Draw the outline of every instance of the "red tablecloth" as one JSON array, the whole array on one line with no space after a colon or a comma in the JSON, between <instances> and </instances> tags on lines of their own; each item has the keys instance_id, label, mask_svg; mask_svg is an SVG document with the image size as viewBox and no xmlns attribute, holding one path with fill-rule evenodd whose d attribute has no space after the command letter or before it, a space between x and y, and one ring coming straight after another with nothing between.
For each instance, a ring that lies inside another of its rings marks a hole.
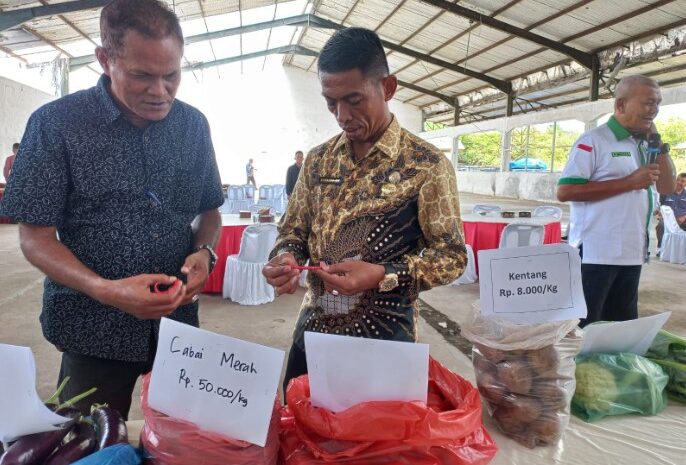
<instances>
[{"instance_id":1,"label":"red tablecloth","mask_svg":"<svg viewBox=\"0 0 686 465\"><path fill-rule=\"evenodd\" d=\"M217 262L213 271L210 275L202 292L207 293L222 293L227 256L238 253L240 249L241 238L244 230L249 224L243 224L241 225L231 225L223 226L221 234L216 246Z\"/></svg>"},{"instance_id":2,"label":"red tablecloth","mask_svg":"<svg viewBox=\"0 0 686 465\"><path fill-rule=\"evenodd\" d=\"M474 252L476 269L478 274L478 250L495 249L499 247L501 234L509 222L479 221L463 221L466 243L470 245ZM545 230L544 241L545 244L561 243L561 225L559 221L553 221L544 225Z\"/></svg>"}]
</instances>

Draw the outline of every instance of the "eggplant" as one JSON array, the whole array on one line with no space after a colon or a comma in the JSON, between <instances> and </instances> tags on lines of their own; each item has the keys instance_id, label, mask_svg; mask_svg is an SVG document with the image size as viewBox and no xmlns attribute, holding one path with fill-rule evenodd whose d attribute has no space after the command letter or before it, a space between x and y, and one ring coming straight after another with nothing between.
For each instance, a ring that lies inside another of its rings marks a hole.
<instances>
[{"instance_id":1,"label":"eggplant","mask_svg":"<svg viewBox=\"0 0 686 465\"><path fill-rule=\"evenodd\" d=\"M98 447L99 450L112 445L120 443L124 443L128 444L128 434L125 422L120 413L116 410L107 406L94 406L91 410L91 417L96 426Z\"/></svg>"},{"instance_id":2,"label":"eggplant","mask_svg":"<svg viewBox=\"0 0 686 465\"><path fill-rule=\"evenodd\" d=\"M74 437L58 448L49 458L44 465L68 465L95 452L97 445L97 439L95 430L91 424L86 422L76 423L72 432Z\"/></svg>"},{"instance_id":3,"label":"eggplant","mask_svg":"<svg viewBox=\"0 0 686 465\"><path fill-rule=\"evenodd\" d=\"M72 429L77 419L81 417L81 412L71 407L66 407L55 411L58 414L72 419L63 425L63 427L57 430L27 435L20 438L11 445L5 452L0 460L0 465L42 465L44 462Z\"/></svg>"}]
</instances>

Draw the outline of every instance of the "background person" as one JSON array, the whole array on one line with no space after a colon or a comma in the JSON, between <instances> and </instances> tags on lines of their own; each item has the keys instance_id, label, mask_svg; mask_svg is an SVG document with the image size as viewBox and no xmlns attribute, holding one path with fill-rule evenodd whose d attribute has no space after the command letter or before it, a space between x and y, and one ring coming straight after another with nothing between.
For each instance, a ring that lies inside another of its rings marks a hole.
<instances>
[{"instance_id":1,"label":"background person","mask_svg":"<svg viewBox=\"0 0 686 465\"><path fill-rule=\"evenodd\" d=\"M256 183L254 173L256 170L254 167L253 163L253 159L251 158L246 166L246 184L251 184L255 187L256 187Z\"/></svg>"},{"instance_id":2,"label":"background person","mask_svg":"<svg viewBox=\"0 0 686 465\"><path fill-rule=\"evenodd\" d=\"M679 174L676 179L676 186L674 192L668 195L660 196L660 205L669 206L673 211L677 222L682 230L686 230L686 172ZM662 243L662 239L664 234L664 225L662 217L658 209L657 214L657 223L656 227L658 254L659 255Z\"/></svg>"},{"instance_id":3,"label":"background person","mask_svg":"<svg viewBox=\"0 0 686 465\"><path fill-rule=\"evenodd\" d=\"M304 160L304 156L303 152L299 150L295 154L295 163L289 167L287 171L286 182L285 187L287 196L289 199L292 194L299 176L300 171Z\"/></svg>"},{"instance_id":4,"label":"background person","mask_svg":"<svg viewBox=\"0 0 686 465\"><path fill-rule=\"evenodd\" d=\"M15 161L20 145L19 143L14 143L12 147L12 153L5 160L3 171L3 175L6 183L9 179L9 177Z\"/></svg>"},{"instance_id":5,"label":"background person","mask_svg":"<svg viewBox=\"0 0 686 465\"><path fill-rule=\"evenodd\" d=\"M657 116L662 98L658 85L654 80L641 76L629 76L622 79L616 87L614 113L607 123L581 135L573 147L559 183L557 196L560 201L571 201L569 243L581 249L583 289L588 310L588 316L580 322L580 327L598 320L619 321L637 318L638 287L642 264L648 257L650 224L654 207L654 188L660 193L671 193L674 189L674 168L668 153L660 153L655 164L649 164L646 151L648 135L656 131L652 120Z\"/></svg>"}]
</instances>

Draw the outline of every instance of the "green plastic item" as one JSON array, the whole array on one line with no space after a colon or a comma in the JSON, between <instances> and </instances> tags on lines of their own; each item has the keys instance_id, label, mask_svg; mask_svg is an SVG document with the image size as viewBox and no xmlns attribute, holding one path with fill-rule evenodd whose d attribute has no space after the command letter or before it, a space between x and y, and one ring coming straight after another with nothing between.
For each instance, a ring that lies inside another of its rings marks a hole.
<instances>
[{"instance_id":1,"label":"green plastic item","mask_svg":"<svg viewBox=\"0 0 686 465\"><path fill-rule=\"evenodd\" d=\"M671 399L682 403L686 403L686 338L675 335L664 330L660 330L654 340L646 355L653 361L661 365L670 378L666 388L668 394Z\"/></svg>"},{"instance_id":2,"label":"green plastic item","mask_svg":"<svg viewBox=\"0 0 686 465\"><path fill-rule=\"evenodd\" d=\"M606 416L634 413L653 415L663 410L667 404L667 395L664 389L670 379L660 365L644 357L631 353L618 353L612 354L592 353L576 356L576 389L571 406L572 413L587 422L595 421Z\"/></svg>"}]
</instances>

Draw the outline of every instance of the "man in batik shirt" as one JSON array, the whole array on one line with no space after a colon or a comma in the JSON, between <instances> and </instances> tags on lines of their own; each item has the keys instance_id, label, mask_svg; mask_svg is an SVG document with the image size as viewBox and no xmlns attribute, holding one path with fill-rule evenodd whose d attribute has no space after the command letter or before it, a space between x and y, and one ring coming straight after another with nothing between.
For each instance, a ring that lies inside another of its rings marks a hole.
<instances>
[{"instance_id":1,"label":"man in batik shirt","mask_svg":"<svg viewBox=\"0 0 686 465\"><path fill-rule=\"evenodd\" d=\"M304 342L305 331L400 341L417 341L417 310L415 303L420 291L452 282L464 271L466 254L462 233L455 173L448 159L436 148L401 128L387 106L397 89L397 78L390 74L382 45L376 33L360 28L349 28L336 32L323 48L319 58L318 70L323 96L344 132L310 151L289 202L270 261L262 272L278 294L292 293L297 289L300 271L294 267L307 263L323 266L321 270L309 274L307 291L296 326L284 383L284 390L291 379L307 372Z\"/></svg>"}]
</instances>

